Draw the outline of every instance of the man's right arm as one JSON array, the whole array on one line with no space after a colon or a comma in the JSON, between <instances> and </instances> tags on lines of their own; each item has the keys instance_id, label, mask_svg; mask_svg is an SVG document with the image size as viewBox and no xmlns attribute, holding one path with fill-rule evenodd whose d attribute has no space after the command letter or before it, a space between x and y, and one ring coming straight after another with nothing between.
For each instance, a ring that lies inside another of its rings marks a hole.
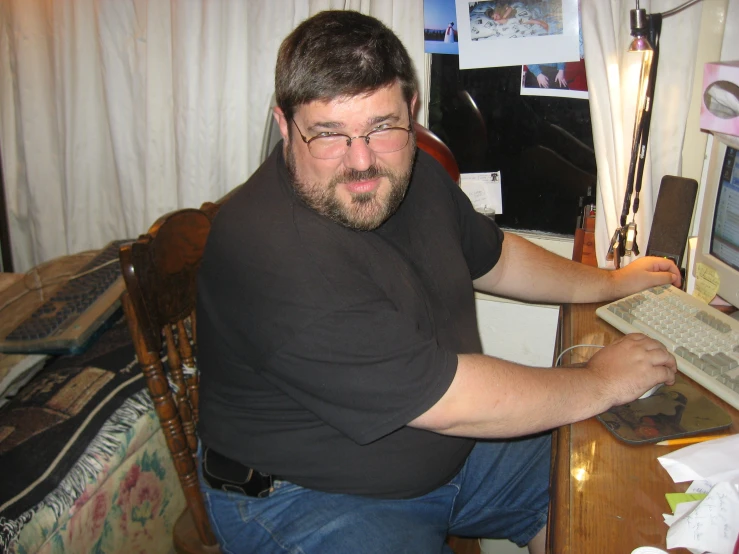
<instances>
[{"instance_id":1,"label":"man's right arm","mask_svg":"<svg viewBox=\"0 0 739 554\"><path fill-rule=\"evenodd\" d=\"M447 435L481 438L502 438L520 436L550 429L594 416L614 406L634 400L658 383L674 384L676 369L675 359L660 343L640 334L626 335L595 354L584 368L537 368L524 366L483 355L471 354L459 355L456 374L448 390L432 408L408 424L413 427L424 429Z\"/></svg>"}]
</instances>

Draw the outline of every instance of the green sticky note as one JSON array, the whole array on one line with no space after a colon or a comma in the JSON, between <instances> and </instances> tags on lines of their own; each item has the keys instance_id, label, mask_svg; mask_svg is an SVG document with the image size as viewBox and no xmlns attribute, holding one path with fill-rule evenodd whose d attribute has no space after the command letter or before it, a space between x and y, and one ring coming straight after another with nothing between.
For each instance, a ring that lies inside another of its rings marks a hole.
<instances>
[{"instance_id":1,"label":"green sticky note","mask_svg":"<svg viewBox=\"0 0 739 554\"><path fill-rule=\"evenodd\" d=\"M668 502L673 513L674 513L677 505L684 502L695 501L701 500L708 495L704 493L668 493L665 495Z\"/></svg>"}]
</instances>

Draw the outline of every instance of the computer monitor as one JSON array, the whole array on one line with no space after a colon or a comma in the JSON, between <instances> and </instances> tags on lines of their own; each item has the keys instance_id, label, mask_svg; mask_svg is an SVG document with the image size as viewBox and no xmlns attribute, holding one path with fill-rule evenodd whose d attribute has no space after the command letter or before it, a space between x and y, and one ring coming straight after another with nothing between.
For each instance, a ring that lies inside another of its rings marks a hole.
<instances>
[{"instance_id":1,"label":"computer monitor","mask_svg":"<svg viewBox=\"0 0 739 554\"><path fill-rule=\"evenodd\" d=\"M701 211L700 225L695 256L695 264L700 263L715 271L719 280L718 294L722 299L739 308L739 151L723 143L718 137L714 137L709 156L709 162Z\"/></svg>"}]
</instances>

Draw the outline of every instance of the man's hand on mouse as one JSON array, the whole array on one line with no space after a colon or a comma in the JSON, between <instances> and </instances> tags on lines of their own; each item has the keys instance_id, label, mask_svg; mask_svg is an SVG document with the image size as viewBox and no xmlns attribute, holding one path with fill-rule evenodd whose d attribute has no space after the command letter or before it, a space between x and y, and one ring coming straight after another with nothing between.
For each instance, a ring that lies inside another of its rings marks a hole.
<instances>
[{"instance_id":1,"label":"man's hand on mouse","mask_svg":"<svg viewBox=\"0 0 739 554\"><path fill-rule=\"evenodd\" d=\"M659 383L674 384L677 365L674 356L659 342L639 333L634 333L622 337L597 352L588 362L586 367L601 380L602 386L600 390L610 405L620 405L634 400Z\"/></svg>"}]
</instances>

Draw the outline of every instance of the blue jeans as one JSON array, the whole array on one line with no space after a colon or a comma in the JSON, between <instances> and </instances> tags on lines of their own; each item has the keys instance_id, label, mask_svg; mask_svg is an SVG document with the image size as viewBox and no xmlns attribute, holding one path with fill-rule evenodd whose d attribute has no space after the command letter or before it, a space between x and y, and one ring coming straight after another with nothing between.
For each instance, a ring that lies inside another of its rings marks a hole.
<instances>
[{"instance_id":1,"label":"blue jeans","mask_svg":"<svg viewBox=\"0 0 739 554\"><path fill-rule=\"evenodd\" d=\"M551 435L503 441L480 441L475 447L460 472L447 484L421 497L399 500L390 500L321 492L307 489L286 481L275 481L273 492L267 498L254 498L241 494L210 489L200 478L201 487L213 530L224 554L313 553L325 554L452 553L445 543L446 534L490 538L507 538L521 546L527 544L546 524L547 513Z\"/></svg>"}]
</instances>

